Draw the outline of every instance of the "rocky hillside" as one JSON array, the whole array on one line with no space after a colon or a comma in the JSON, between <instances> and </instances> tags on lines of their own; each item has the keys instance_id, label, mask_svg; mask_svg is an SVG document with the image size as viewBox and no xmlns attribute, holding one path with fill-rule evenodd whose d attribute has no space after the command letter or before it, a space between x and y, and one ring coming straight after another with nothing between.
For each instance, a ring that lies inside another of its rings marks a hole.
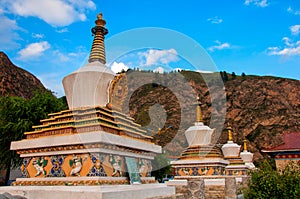
<instances>
[{"instance_id":1,"label":"rocky hillside","mask_svg":"<svg viewBox=\"0 0 300 199\"><path fill-rule=\"evenodd\" d=\"M169 151L171 155L178 155L187 145L184 135L184 131L195 121L195 100L196 95L200 95L203 105L202 105L205 123L217 129L217 133L214 139L219 145L227 141L227 134L224 130L228 121L232 124L234 131L234 140L241 145L246 138L250 144L249 150L255 153L255 160L262 158L261 149L276 146L282 142L282 132L300 132L300 81L290 79L266 76L262 77L258 76L237 76L233 77L228 74L228 78L222 86L218 80L219 74L215 74L205 75L205 82L199 73L187 71L183 71L179 73L166 74L140 73L130 71L128 75L129 91L129 113L140 123L147 129L150 135L154 136L155 142L163 146L165 150ZM226 92L219 91L224 86ZM178 76L184 77L181 79Z\"/></svg>"},{"instance_id":2,"label":"rocky hillside","mask_svg":"<svg viewBox=\"0 0 300 199\"><path fill-rule=\"evenodd\" d=\"M7 95L14 96L18 96L28 98L32 97L34 93L37 89L45 89L41 82L35 76L28 72L16 66L12 63L8 57L4 52L0 52L0 95L3 96Z\"/></svg>"}]
</instances>

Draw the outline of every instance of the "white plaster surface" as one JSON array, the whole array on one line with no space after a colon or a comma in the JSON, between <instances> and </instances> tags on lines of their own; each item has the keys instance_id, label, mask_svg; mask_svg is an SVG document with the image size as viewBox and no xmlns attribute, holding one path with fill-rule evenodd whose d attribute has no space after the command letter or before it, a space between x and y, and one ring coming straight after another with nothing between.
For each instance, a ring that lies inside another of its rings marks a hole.
<instances>
[{"instance_id":1,"label":"white plaster surface","mask_svg":"<svg viewBox=\"0 0 300 199\"><path fill-rule=\"evenodd\" d=\"M225 186L225 178L220 178L222 179L204 179L205 186Z\"/></svg>"},{"instance_id":2,"label":"white plaster surface","mask_svg":"<svg viewBox=\"0 0 300 199\"><path fill-rule=\"evenodd\" d=\"M247 169L247 167L243 164L241 165L230 165L226 166L226 169Z\"/></svg>"},{"instance_id":3,"label":"white plaster surface","mask_svg":"<svg viewBox=\"0 0 300 199\"><path fill-rule=\"evenodd\" d=\"M26 197L28 199L64 199L68 198L85 199L144 199L152 197L166 196L170 196L175 195L175 187L168 187L164 184L142 184L140 185L118 185L96 186L18 186L4 187L0 187L0 194L7 192L13 195L18 195Z\"/></svg>"},{"instance_id":4,"label":"white plaster surface","mask_svg":"<svg viewBox=\"0 0 300 199\"><path fill-rule=\"evenodd\" d=\"M105 106L109 100L109 88L110 82L114 79L115 73L103 64L98 61L94 61L94 62L86 64L85 66L74 72L66 76L63 80L63 84L68 104L69 109L73 109L83 107Z\"/></svg>"},{"instance_id":5,"label":"white plaster surface","mask_svg":"<svg viewBox=\"0 0 300 199\"><path fill-rule=\"evenodd\" d=\"M254 164L252 162L249 162L245 163L245 166L249 169L255 169L256 168Z\"/></svg>"},{"instance_id":6,"label":"white plaster surface","mask_svg":"<svg viewBox=\"0 0 300 199\"><path fill-rule=\"evenodd\" d=\"M73 176L71 177L55 177L31 178L16 178L17 183L18 182L22 181L24 182L33 181L43 182L58 181L62 181L62 180L67 182L72 181L80 181L97 180L107 180L111 181L116 180L125 180L128 178L126 177L101 177L103 176L87 177L84 176L80 177ZM141 177L142 180L155 180L155 177Z\"/></svg>"},{"instance_id":7,"label":"white plaster surface","mask_svg":"<svg viewBox=\"0 0 300 199\"><path fill-rule=\"evenodd\" d=\"M185 165L192 164L190 165L195 164L204 164L208 165L219 164L224 164L228 165L230 161L219 158L204 158L206 159L202 158L204 159L193 159L181 160L171 161L170 165L180 165L184 164Z\"/></svg>"},{"instance_id":8,"label":"white plaster surface","mask_svg":"<svg viewBox=\"0 0 300 199\"><path fill-rule=\"evenodd\" d=\"M253 153L249 152L244 150L244 151L240 153L240 157L242 158L245 163L251 163L253 159Z\"/></svg>"},{"instance_id":9,"label":"white plaster surface","mask_svg":"<svg viewBox=\"0 0 300 199\"><path fill-rule=\"evenodd\" d=\"M225 158L234 157L239 157L240 149L241 146L237 144L232 141L228 141L227 143L222 146L222 151Z\"/></svg>"},{"instance_id":10,"label":"white plaster surface","mask_svg":"<svg viewBox=\"0 0 300 199\"><path fill-rule=\"evenodd\" d=\"M168 185L166 186L187 186L188 185L188 181L185 179L181 180L171 180L164 182Z\"/></svg>"},{"instance_id":11,"label":"white plaster surface","mask_svg":"<svg viewBox=\"0 0 300 199\"><path fill-rule=\"evenodd\" d=\"M156 153L161 153L161 146L160 146L142 141L137 140L122 136L115 135L110 133L107 133L103 131L99 131L95 132L81 133L76 134L59 136L44 137L33 139L29 139L17 141L11 143L11 150L32 149L44 147L62 146L80 144L104 143L107 144L123 146L136 149L143 150Z\"/></svg>"},{"instance_id":12,"label":"white plaster surface","mask_svg":"<svg viewBox=\"0 0 300 199\"><path fill-rule=\"evenodd\" d=\"M196 122L195 125L188 128L185 133L186 138L189 145L190 146L203 145L207 145L211 144L211 138L213 133L215 129L211 129L210 127L206 126L201 122Z\"/></svg>"}]
</instances>

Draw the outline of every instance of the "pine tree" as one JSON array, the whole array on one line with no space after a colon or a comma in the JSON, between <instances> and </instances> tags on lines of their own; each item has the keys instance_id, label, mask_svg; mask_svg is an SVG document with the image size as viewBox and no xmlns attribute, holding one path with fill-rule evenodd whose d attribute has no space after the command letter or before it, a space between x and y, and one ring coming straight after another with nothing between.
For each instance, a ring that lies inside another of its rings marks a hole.
<instances>
[{"instance_id":1,"label":"pine tree","mask_svg":"<svg viewBox=\"0 0 300 199\"><path fill-rule=\"evenodd\" d=\"M223 77L224 77L223 81L225 81L225 82L229 80L228 76L226 71L223 71Z\"/></svg>"},{"instance_id":2,"label":"pine tree","mask_svg":"<svg viewBox=\"0 0 300 199\"><path fill-rule=\"evenodd\" d=\"M20 140L24 138L24 132L32 130L32 126L39 124L39 121L48 117L48 113L57 112L67 108L66 104L64 104L62 99L57 99L51 92L47 91L45 92L36 92L34 97L28 100L21 97L11 97L7 96L3 97L0 97L0 150L0 168L5 168L6 170L5 183L6 185L9 179L10 169L19 166L21 162L21 160L15 151L10 151L10 144L12 141L16 141Z\"/></svg>"},{"instance_id":3,"label":"pine tree","mask_svg":"<svg viewBox=\"0 0 300 199\"><path fill-rule=\"evenodd\" d=\"M236 79L236 76L235 72L232 72L232 80Z\"/></svg>"}]
</instances>

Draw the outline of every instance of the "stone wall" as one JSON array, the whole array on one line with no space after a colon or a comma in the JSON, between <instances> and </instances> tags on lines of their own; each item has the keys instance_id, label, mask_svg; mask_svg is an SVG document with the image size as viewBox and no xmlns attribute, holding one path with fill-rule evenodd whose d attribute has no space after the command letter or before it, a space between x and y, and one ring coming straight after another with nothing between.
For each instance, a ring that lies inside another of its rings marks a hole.
<instances>
[{"instance_id":1,"label":"stone wall","mask_svg":"<svg viewBox=\"0 0 300 199\"><path fill-rule=\"evenodd\" d=\"M218 186L213 186L209 185L211 186L205 186L205 196L206 198L221 199L225 198L225 188L224 186L216 185Z\"/></svg>"},{"instance_id":2,"label":"stone wall","mask_svg":"<svg viewBox=\"0 0 300 199\"><path fill-rule=\"evenodd\" d=\"M176 190L176 194L181 194L184 198L191 199L229 199L236 199L239 193L241 193L240 189L246 187L249 179L245 176L238 180L233 176L228 176L220 178L198 178L182 180L175 180L167 182L168 186L175 186Z\"/></svg>"},{"instance_id":3,"label":"stone wall","mask_svg":"<svg viewBox=\"0 0 300 199\"><path fill-rule=\"evenodd\" d=\"M282 170L286 168L289 164L294 163L296 166L297 164L300 165L300 159L275 159L276 165L276 169L278 170Z\"/></svg>"}]
</instances>

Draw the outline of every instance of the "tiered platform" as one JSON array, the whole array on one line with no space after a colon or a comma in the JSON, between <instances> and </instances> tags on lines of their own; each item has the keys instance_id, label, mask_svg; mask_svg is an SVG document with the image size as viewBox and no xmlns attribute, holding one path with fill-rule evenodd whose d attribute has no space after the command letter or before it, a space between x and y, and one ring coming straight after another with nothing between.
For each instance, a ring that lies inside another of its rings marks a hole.
<instances>
[{"instance_id":1,"label":"tiered platform","mask_svg":"<svg viewBox=\"0 0 300 199\"><path fill-rule=\"evenodd\" d=\"M50 118L41 121L41 125L33 127L34 131L25 133L26 139L11 143L11 149L17 151L23 159L23 163L21 168L24 178L18 178L14 185L59 185L71 183L67 178L53 179L56 177L90 177L79 179L77 184L95 185L104 184L129 184L129 178L124 179L121 177L128 177L126 166L126 157L132 158L135 160L139 174L143 178L142 183L155 183L154 179L150 177L152 168L151 162L156 154L161 152L161 147L151 143L152 137L145 135L145 131L128 116L120 112L113 110L109 107L96 107L92 108L83 108L72 110L68 110L57 113L49 114ZM111 180L105 179L95 179L91 177L112 177ZM51 180L39 180L36 178L54 178Z\"/></svg>"}]
</instances>

